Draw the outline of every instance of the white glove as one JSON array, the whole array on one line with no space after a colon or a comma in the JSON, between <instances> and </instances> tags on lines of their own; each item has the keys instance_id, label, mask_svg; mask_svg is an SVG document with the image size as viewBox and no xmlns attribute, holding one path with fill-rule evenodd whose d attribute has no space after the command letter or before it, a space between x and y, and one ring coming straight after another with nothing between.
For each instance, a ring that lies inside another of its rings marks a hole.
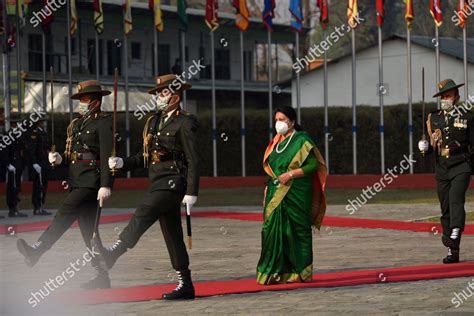
<instances>
[{"instance_id":1,"label":"white glove","mask_svg":"<svg viewBox=\"0 0 474 316\"><path fill-rule=\"evenodd\" d=\"M60 165L62 161L62 158L60 154L56 152L49 152L48 157L48 159L51 164Z\"/></svg>"},{"instance_id":2,"label":"white glove","mask_svg":"<svg viewBox=\"0 0 474 316\"><path fill-rule=\"evenodd\" d=\"M183 204L187 205L191 208L197 201L197 196L187 195L185 195L182 201Z\"/></svg>"},{"instance_id":3,"label":"white glove","mask_svg":"<svg viewBox=\"0 0 474 316\"><path fill-rule=\"evenodd\" d=\"M13 165L9 164L7 167L9 172L15 172L16 170L16 169Z\"/></svg>"},{"instance_id":4,"label":"white glove","mask_svg":"<svg viewBox=\"0 0 474 316\"><path fill-rule=\"evenodd\" d=\"M38 174L41 174L41 170L42 170L41 166L38 164L33 164L33 167Z\"/></svg>"},{"instance_id":5,"label":"white glove","mask_svg":"<svg viewBox=\"0 0 474 316\"><path fill-rule=\"evenodd\" d=\"M112 169L120 169L123 167L124 163L123 159L119 157L109 157L108 162L109 168Z\"/></svg>"},{"instance_id":6,"label":"white glove","mask_svg":"<svg viewBox=\"0 0 474 316\"><path fill-rule=\"evenodd\" d=\"M420 152L424 152L428 151L429 147L429 142L426 140L420 140L418 143L418 147L420 151Z\"/></svg>"},{"instance_id":7,"label":"white glove","mask_svg":"<svg viewBox=\"0 0 474 316\"><path fill-rule=\"evenodd\" d=\"M109 198L110 198L111 194L111 189L108 187L101 187L98 192L97 199L99 202L99 206L101 207L103 206L103 202Z\"/></svg>"}]
</instances>

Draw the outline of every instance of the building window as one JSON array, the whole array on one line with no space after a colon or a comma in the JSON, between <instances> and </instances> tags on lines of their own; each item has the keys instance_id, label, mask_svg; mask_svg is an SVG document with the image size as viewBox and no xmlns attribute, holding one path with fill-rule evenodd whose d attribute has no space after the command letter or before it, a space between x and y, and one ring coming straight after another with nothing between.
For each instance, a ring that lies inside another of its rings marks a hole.
<instances>
[{"instance_id":1,"label":"building window","mask_svg":"<svg viewBox=\"0 0 474 316\"><path fill-rule=\"evenodd\" d=\"M71 38L71 55L76 55L77 51L76 46L76 40L75 38ZM68 53L68 44L67 37L64 38L64 44L65 54L67 57Z\"/></svg>"},{"instance_id":2,"label":"building window","mask_svg":"<svg viewBox=\"0 0 474 316\"><path fill-rule=\"evenodd\" d=\"M29 71L43 71L42 46L42 35L38 34L28 34L28 65ZM47 49L51 47L51 41L46 40L46 69L50 68L51 49Z\"/></svg>"},{"instance_id":3,"label":"building window","mask_svg":"<svg viewBox=\"0 0 474 316\"><path fill-rule=\"evenodd\" d=\"M139 60L141 59L141 44L138 42L132 42L131 45L131 51L132 59Z\"/></svg>"},{"instance_id":4,"label":"building window","mask_svg":"<svg viewBox=\"0 0 474 316\"><path fill-rule=\"evenodd\" d=\"M252 71L254 66L253 65L254 60L252 51L244 51L244 80L246 81L250 81L254 80L253 77L253 73Z\"/></svg>"},{"instance_id":5,"label":"building window","mask_svg":"<svg viewBox=\"0 0 474 316\"><path fill-rule=\"evenodd\" d=\"M170 45L166 44L159 44L158 47L158 68L159 74L163 74L170 73Z\"/></svg>"},{"instance_id":6,"label":"building window","mask_svg":"<svg viewBox=\"0 0 474 316\"><path fill-rule=\"evenodd\" d=\"M88 66L88 70L90 74L96 74L96 44L95 39L88 39L87 42L87 54ZM103 73L103 40L99 40L99 74L102 75Z\"/></svg>"},{"instance_id":7,"label":"building window","mask_svg":"<svg viewBox=\"0 0 474 316\"><path fill-rule=\"evenodd\" d=\"M229 80L230 78L230 51L227 49L216 49L215 54L215 78L218 79Z\"/></svg>"},{"instance_id":8,"label":"building window","mask_svg":"<svg viewBox=\"0 0 474 316\"><path fill-rule=\"evenodd\" d=\"M116 67L119 69L119 73L121 73L121 49L118 44L118 43L122 44L116 40L114 41L107 41L107 74L112 76Z\"/></svg>"}]
</instances>

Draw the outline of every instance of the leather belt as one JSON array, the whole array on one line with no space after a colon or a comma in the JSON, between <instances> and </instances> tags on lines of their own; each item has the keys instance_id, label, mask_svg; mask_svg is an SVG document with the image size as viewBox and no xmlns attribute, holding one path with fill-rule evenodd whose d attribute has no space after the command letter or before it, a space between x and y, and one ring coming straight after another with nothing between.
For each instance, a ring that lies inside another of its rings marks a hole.
<instances>
[{"instance_id":1,"label":"leather belt","mask_svg":"<svg viewBox=\"0 0 474 316\"><path fill-rule=\"evenodd\" d=\"M98 155L95 154L91 152L73 152L71 155L71 161L88 160L99 161L98 158L99 158Z\"/></svg>"}]
</instances>

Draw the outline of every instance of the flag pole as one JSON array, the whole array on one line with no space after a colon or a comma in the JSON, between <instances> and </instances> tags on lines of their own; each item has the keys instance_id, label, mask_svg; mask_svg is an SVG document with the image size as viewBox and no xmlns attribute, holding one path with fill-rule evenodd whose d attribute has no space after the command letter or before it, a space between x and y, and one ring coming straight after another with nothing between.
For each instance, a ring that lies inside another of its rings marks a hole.
<instances>
[{"instance_id":1,"label":"flag pole","mask_svg":"<svg viewBox=\"0 0 474 316\"><path fill-rule=\"evenodd\" d=\"M99 47L99 35L97 31L95 33L95 60L96 76L96 80L99 81L100 77L100 66L99 64L100 60L99 56L100 52Z\"/></svg>"},{"instance_id":2,"label":"flag pole","mask_svg":"<svg viewBox=\"0 0 474 316\"><path fill-rule=\"evenodd\" d=\"M243 31L239 31L240 39L240 77L241 103L241 150L242 172L242 177L246 177L246 145L245 114L245 103L244 70L244 38Z\"/></svg>"},{"instance_id":3,"label":"flag pole","mask_svg":"<svg viewBox=\"0 0 474 316\"><path fill-rule=\"evenodd\" d=\"M353 145L353 174L357 174L357 132L356 109L356 68L355 35L355 30L353 27L351 31L352 39L352 123Z\"/></svg>"},{"instance_id":4,"label":"flag pole","mask_svg":"<svg viewBox=\"0 0 474 316\"><path fill-rule=\"evenodd\" d=\"M413 155L413 126L412 103L412 72L411 49L411 30L407 25L407 88L408 94L407 92L408 98L408 121L409 143L409 152L411 158ZM410 174L413 174L413 164L410 164Z\"/></svg>"},{"instance_id":5,"label":"flag pole","mask_svg":"<svg viewBox=\"0 0 474 316\"><path fill-rule=\"evenodd\" d=\"M268 75L268 82L269 114L269 140L272 140L273 136L273 110L272 89L272 62L271 41L271 34L270 30L267 30L267 44L268 48L267 50L268 72L267 77Z\"/></svg>"},{"instance_id":6,"label":"flag pole","mask_svg":"<svg viewBox=\"0 0 474 316\"><path fill-rule=\"evenodd\" d=\"M296 95L297 115L297 123L301 125L301 94L300 77L300 73L296 71ZM299 32L295 30L295 58L298 59L299 57Z\"/></svg>"},{"instance_id":7,"label":"flag pole","mask_svg":"<svg viewBox=\"0 0 474 316\"><path fill-rule=\"evenodd\" d=\"M211 49L211 83L212 105L212 131L213 137L212 135L213 155L213 176L217 178L217 137L216 132L217 134L216 125L216 106L215 83L215 62L214 33L211 29L210 33Z\"/></svg>"},{"instance_id":8,"label":"flag pole","mask_svg":"<svg viewBox=\"0 0 474 316\"><path fill-rule=\"evenodd\" d=\"M324 78L323 82L324 86L324 115L325 147L325 160L328 172L328 174L330 169L329 158L329 141L328 110L328 80L327 57L327 50L324 50L324 56L323 54L324 62L324 70L323 74ZM326 38L327 34L327 31L325 27L323 30L323 38Z\"/></svg>"},{"instance_id":9,"label":"flag pole","mask_svg":"<svg viewBox=\"0 0 474 316\"><path fill-rule=\"evenodd\" d=\"M467 33L466 26L467 28L466 24L463 28L463 53L464 73L464 84L465 82L464 89L464 98L465 102L467 101L469 97L468 90L468 74L467 55Z\"/></svg>"},{"instance_id":10,"label":"flag pole","mask_svg":"<svg viewBox=\"0 0 474 316\"><path fill-rule=\"evenodd\" d=\"M439 45L440 47L439 38L439 28L436 24L435 26L435 41L436 39L435 51L436 73L436 82L439 83L440 81L440 56ZM440 99L438 96L437 101L437 109L440 109ZM438 87L437 89L437 93L439 91Z\"/></svg>"},{"instance_id":11,"label":"flag pole","mask_svg":"<svg viewBox=\"0 0 474 316\"><path fill-rule=\"evenodd\" d=\"M71 41L71 35L70 28L71 22L70 1L66 1L67 5L67 29L66 27L67 33L67 51L68 57L67 55L68 73L68 95L71 96L72 92L72 68L71 61L72 63ZM72 99L68 97L69 105L69 116L71 122L73 118L73 106Z\"/></svg>"},{"instance_id":12,"label":"flag pole","mask_svg":"<svg viewBox=\"0 0 474 316\"><path fill-rule=\"evenodd\" d=\"M10 86L9 81L9 64L7 42L7 29L6 6L6 0L2 0L2 8L3 6L2 14L2 18L4 29L2 50L3 72L3 96L5 107L5 128L7 132L10 128L10 119L11 105L9 89Z\"/></svg>"},{"instance_id":13,"label":"flag pole","mask_svg":"<svg viewBox=\"0 0 474 316\"><path fill-rule=\"evenodd\" d=\"M385 158L384 135L384 95L386 90L383 84L383 56L382 29L380 25L378 29L379 63L379 84L378 91L379 95L380 117L380 142L381 164L381 174L385 174Z\"/></svg>"},{"instance_id":14,"label":"flag pole","mask_svg":"<svg viewBox=\"0 0 474 316\"><path fill-rule=\"evenodd\" d=\"M20 2L16 1L15 9L16 17L15 15L16 23L16 53L17 87L17 96L18 112L22 114L22 102L21 79L21 53L20 55L21 50L20 27L19 8Z\"/></svg>"},{"instance_id":15,"label":"flag pole","mask_svg":"<svg viewBox=\"0 0 474 316\"><path fill-rule=\"evenodd\" d=\"M128 40L127 35L124 28L123 34L124 60L124 72L123 70L125 86L124 92L125 94L125 114L126 146L126 153L127 157L130 156L130 126L129 99L129 95L128 60ZM124 9L123 14L124 25L126 22L126 13ZM131 173L127 171L127 178L131 178Z\"/></svg>"},{"instance_id":16,"label":"flag pole","mask_svg":"<svg viewBox=\"0 0 474 316\"><path fill-rule=\"evenodd\" d=\"M43 94L43 110L46 114L47 110L47 100L46 80L47 82L46 75L46 66L47 68L46 61L46 35L43 29L42 34L42 76L43 90L42 88Z\"/></svg>"},{"instance_id":17,"label":"flag pole","mask_svg":"<svg viewBox=\"0 0 474 316\"><path fill-rule=\"evenodd\" d=\"M154 75L156 78L159 74L158 55L158 43L159 45L158 36L158 30L157 30L154 22L153 21L154 31L154 52L153 50L154 58Z\"/></svg>"}]
</instances>

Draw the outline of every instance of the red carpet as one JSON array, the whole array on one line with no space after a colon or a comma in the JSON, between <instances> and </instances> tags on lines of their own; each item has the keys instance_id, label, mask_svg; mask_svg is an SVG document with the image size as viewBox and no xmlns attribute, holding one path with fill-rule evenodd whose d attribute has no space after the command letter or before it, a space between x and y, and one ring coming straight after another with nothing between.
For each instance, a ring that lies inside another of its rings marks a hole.
<instances>
[{"instance_id":1,"label":"red carpet","mask_svg":"<svg viewBox=\"0 0 474 316\"><path fill-rule=\"evenodd\" d=\"M220 295L248 293L254 293L266 291L273 291L290 290L306 288L322 288L364 285L382 283L405 282L474 276L474 262L467 262L454 265L426 265L379 269L360 270L314 274L312 282L263 286L257 284L255 279L229 280L222 281L200 282L195 283L197 297L206 297ZM174 288L174 284L152 286L143 286L127 288L117 288L102 290L85 291L64 293L55 297L58 302L81 304L98 304L122 302L131 302L157 300L161 298L162 294Z\"/></svg>"},{"instance_id":2,"label":"red carpet","mask_svg":"<svg viewBox=\"0 0 474 316\"><path fill-rule=\"evenodd\" d=\"M346 217L340 217L326 216L322 226L331 227L361 228L368 229L381 229L423 232L438 234L442 233L441 225L437 223L415 222L409 222L386 220L381 220ZM228 219L248 221L262 221L262 214L253 212L229 212L207 211L193 212L193 217ZM45 230L52 221L37 222L13 225L0 225L0 235L12 234L12 231L19 233ZM101 216L100 223L105 224L128 221L133 214L129 213L128 214L110 215ZM474 235L474 224L465 225L464 235ZM77 228L77 221L72 225Z\"/></svg>"}]
</instances>

